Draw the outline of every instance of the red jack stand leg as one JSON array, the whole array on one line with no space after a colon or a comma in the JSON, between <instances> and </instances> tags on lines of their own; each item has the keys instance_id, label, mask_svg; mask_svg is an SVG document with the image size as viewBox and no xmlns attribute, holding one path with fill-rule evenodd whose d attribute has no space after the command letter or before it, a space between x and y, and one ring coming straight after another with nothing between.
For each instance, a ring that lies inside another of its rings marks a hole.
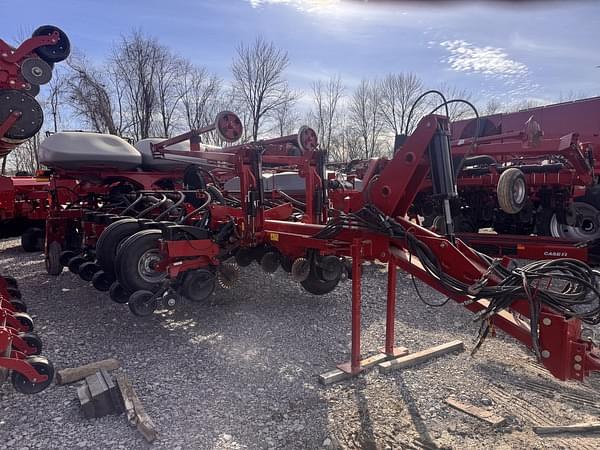
<instances>
[{"instance_id":1,"label":"red jack stand leg","mask_svg":"<svg viewBox=\"0 0 600 450\"><path fill-rule=\"evenodd\" d=\"M340 370L354 375L362 371L360 360L361 309L361 245L359 241L355 240L351 246L352 266L352 337L351 360L349 363L344 363L337 366Z\"/></svg>"},{"instance_id":2,"label":"red jack stand leg","mask_svg":"<svg viewBox=\"0 0 600 450\"><path fill-rule=\"evenodd\" d=\"M387 294L386 329L385 347L379 349L381 353L383 353L391 357L396 357L406 355L408 352L406 348L402 347L394 347L394 338L396 294L397 276L397 268L394 260L391 256L388 265Z\"/></svg>"}]
</instances>

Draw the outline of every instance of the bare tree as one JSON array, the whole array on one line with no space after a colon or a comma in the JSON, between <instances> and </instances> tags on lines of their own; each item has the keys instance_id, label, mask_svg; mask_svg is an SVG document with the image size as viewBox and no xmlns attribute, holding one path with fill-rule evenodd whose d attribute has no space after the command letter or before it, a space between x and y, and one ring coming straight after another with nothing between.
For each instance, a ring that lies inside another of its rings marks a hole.
<instances>
[{"instance_id":1,"label":"bare tree","mask_svg":"<svg viewBox=\"0 0 600 450\"><path fill-rule=\"evenodd\" d=\"M445 96L447 100L464 100L472 102L473 95L468 90L459 88L456 86L452 86L443 82L439 89ZM449 117L451 121L457 121L474 115L473 110L465 103L455 102L448 105ZM440 101L434 97L431 97L435 99L432 105L439 105ZM445 108L440 108L437 112L445 113Z\"/></svg>"},{"instance_id":2,"label":"bare tree","mask_svg":"<svg viewBox=\"0 0 600 450\"><path fill-rule=\"evenodd\" d=\"M253 141L257 140L261 124L264 118L273 112L283 104L290 101L289 87L283 75L289 63L287 52L275 47L273 43L267 42L259 36L251 46L247 46L242 43L237 49L237 55L232 65L233 83L234 92L245 104L251 119L251 134Z\"/></svg>"},{"instance_id":3,"label":"bare tree","mask_svg":"<svg viewBox=\"0 0 600 450\"><path fill-rule=\"evenodd\" d=\"M362 150L361 158L368 159L378 155L381 149L380 140L383 124L382 118L380 113L381 103L381 94L379 90L379 84L375 81L370 81L363 79L352 95L349 108L349 126L353 127L356 132L360 137Z\"/></svg>"},{"instance_id":4,"label":"bare tree","mask_svg":"<svg viewBox=\"0 0 600 450\"><path fill-rule=\"evenodd\" d=\"M496 98L490 98L487 102L483 111L484 115L491 115L496 114L502 112L503 106L501 102Z\"/></svg>"},{"instance_id":5,"label":"bare tree","mask_svg":"<svg viewBox=\"0 0 600 450\"><path fill-rule=\"evenodd\" d=\"M299 94L290 90L288 93L289 97L286 101L282 102L278 107L274 109L272 114L276 133L280 136L284 136L289 135L297 131L300 117L295 107Z\"/></svg>"},{"instance_id":6,"label":"bare tree","mask_svg":"<svg viewBox=\"0 0 600 450\"><path fill-rule=\"evenodd\" d=\"M312 88L314 107L314 114L316 118L318 136L321 147L331 153L332 137L338 116L338 110L339 104L343 96L345 88L339 75L330 79L325 82L318 80L312 84Z\"/></svg>"},{"instance_id":7,"label":"bare tree","mask_svg":"<svg viewBox=\"0 0 600 450\"><path fill-rule=\"evenodd\" d=\"M34 174L39 168L38 152L40 141L40 132L33 136L33 137L12 150L12 151L7 158L8 164L17 172L25 172L29 174Z\"/></svg>"},{"instance_id":8,"label":"bare tree","mask_svg":"<svg viewBox=\"0 0 600 450\"><path fill-rule=\"evenodd\" d=\"M408 117L411 108L417 98L423 90L423 84L419 77L413 73L400 73L398 74L389 74L380 82L381 96L381 112L385 129L395 135L404 134L406 127L410 133L423 113L422 106L414 111L412 117Z\"/></svg>"},{"instance_id":9,"label":"bare tree","mask_svg":"<svg viewBox=\"0 0 600 450\"><path fill-rule=\"evenodd\" d=\"M48 85L48 95L46 103L52 118L53 129L54 133L58 131L58 125L60 118L61 105L64 97L67 85L67 80L63 72L59 69L55 67L52 79Z\"/></svg>"},{"instance_id":10,"label":"bare tree","mask_svg":"<svg viewBox=\"0 0 600 450\"><path fill-rule=\"evenodd\" d=\"M140 31L134 31L131 36L124 36L118 46L114 49L112 59L115 73L123 88L128 110L132 117L132 130L135 138L139 140L149 137L152 126L153 118L158 106L156 85L160 66L165 57L166 50L155 39L144 36Z\"/></svg>"},{"instance_id":11,"label":"bare tree","mask_svg":"<svg viewBox=\"0 0 600 450\"><path fill-rule=\"evenodd\" d=\"M159 134L165 137L170 137L173 130L175 120L175 114L180 103L183 97L183 91L177 87L181 81L187 63L178 58L165 48L161 48L157 55L156 64L156 98L158 113L160 117L160 129Z\"/></svg>"},{"instance_id":12,"label":"bare tree","mask_svg":"<svg viewBox=\"0 0 600 450\"><path fill-rule=\"evenodd\" d=\"M72 70L70 76L66 82L66 92L68 100L76 115L80 117L92 127L95 131L117 135L121 134L121 129L116 126L113 116L113 107L110 94L103 78L102 72L95 69L85 58L70 58L69 65Z\"/></svg>"}]
</instances>

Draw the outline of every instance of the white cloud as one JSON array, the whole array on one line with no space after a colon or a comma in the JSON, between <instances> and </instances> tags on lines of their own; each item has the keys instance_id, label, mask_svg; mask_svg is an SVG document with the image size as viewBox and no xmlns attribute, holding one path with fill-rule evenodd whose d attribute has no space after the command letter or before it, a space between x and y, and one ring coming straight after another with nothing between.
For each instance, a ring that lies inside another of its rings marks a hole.
<instances>
[{"instance_id":1,"label":"white cloud","mask_svg":"<svg viewBox=\"0 0 600 450\"><path fill-rule=\"evenodd\" d=\"M506 78L526 76L528 72L528 68L526 64L509 58L507 53L501 48L488 46L484 47L478 47L464 40L443 41L439 44L451 54L448 57L443 59L443 62L448 63L453 71L471 73L478 73L486 75Z\"/></svg>"},{"instance_id":2,"label":"white cloud","mask_svg":"<svg viewBox=\"0 0 600 450\"><path fill-rule=\"evenodd\" d=\"M279 4L288 5L302 11L313 12L336 7L340 2L340 0L247 0L253 8L256 8L264 5L275 4Z\"/></svg>"}]
</instances>

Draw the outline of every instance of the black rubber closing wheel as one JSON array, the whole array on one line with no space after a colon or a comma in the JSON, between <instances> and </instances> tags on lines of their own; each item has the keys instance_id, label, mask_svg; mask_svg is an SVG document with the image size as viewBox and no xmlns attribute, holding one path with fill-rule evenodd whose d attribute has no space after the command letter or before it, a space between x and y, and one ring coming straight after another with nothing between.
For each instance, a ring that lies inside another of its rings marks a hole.
<instances>
[{"instance_id":1,"label":"black rubber closing wheel","mask_svg":"<svg viewBox=\"0 0 600 450\"><path fill-rule=\"evenodd\" d=\"M20 312L18 312L11 315L22 325L22 331L27 332L31 332L34 328L34 324L33 320L29 314Z\"/></svg>"},{"instance_id":2,"label":"black rubber closing wheel","mask_svg":"<svg viewBox=\"0 0 600 450\"><path fill-rule=\"evenodd\" d=\"M80 256L76 256L72 258L71 258L68 263L68 267L71 272L78 275L80 266L86 262L88 261L84 258Z\"/></svg>"},{"instance_id":3,"label":"black rubber closing wheel","mask_svg":"<svg viewBox=\"0 0 600 450\"><path fill-rule=\"evenodd\" d=\"M44 232L41 228L31 227L24 231L21 237L21 245L24 251L29 252L33 252L42 251L44 247Z\"/></svg>"},{"instance_id":4,"label":"black rubber closing wheel","mask_svg":"<svg viewBox=\"0 0 600 450\"><path fill-rule=\"evenodd\" d=\"M157 307L158 303L154 293L149 291L140 290L132 294L129 299L128 304L130 311L135 315L141 317L145 317L153 314Z\"/></svg>"},{"instance_id":5,"label":"black rubber closing wheel","mask_svg":"<svg viewBox=\"0 0 600 450\"><path fill-rule=\"evenodd\" d=\"M0 275L1 278L3 278L7 285L8 286L16 288L18 288L18 281L14 277L6 275Z\"/></svg>"},{"instance_id":6,"label":"black rubber closing wheel","mask_svg":"<svg viewBox=\"0 0 600 450\"><path fill-rule=\"evenodd\" d=\"M79 271L78 273L81 279L87 282L91 282L94 276L100 269L100 268L96 263L92 262L85 262L79 267Z\"/></svg>"},{"instance_id":7,"label":"black rubber closing wheel","mask_svg":"<svg viewBox=\"0 0 600 450\"><path fill-rule=\"evenodd\" d=\"M46 84L52 79L52 67L47 62L40 58L26 58L21 64L21 74L26 81L32 85L41 85Z\"/></svg>"},{"instance_id":8,"label":"black rubber closing wheel","mask_svg":"<svg viewBox=\"0 0 600 450\"><path fill-rule=\"evenodd\" d=\"M34 136L40 129L43 123L44 118L42 108L35 98L23 91L15 90L0 90L0 123L2 123L15 111L20 112L21 116L16 121L14 125L5 133L4 137L10 139L20 141L28 139Z\"/></svg>"},{"instance_id":9,"label":"black rubber closing wheel","mask_svg":"<svg viewBox=\"0 0 600 450\"><path fill-rule=\"evenodd\" d=\"M525 177L522 171L516 167L512 167L503 171L498 181L497 192L498 203L501 210L508 214L516 214L521 211L521 210L527 201L527 193Z\"/></svg>"},{"instance_id":10,"label":"black rubber closing wheel","mask_svg":"<svg viewBox=\"0 0 600 450\"><path fill-rule=\"evenodd\" d=\"M59 35L60 40L56 43L42 46L35 49L35 52L48 63L56 63L64 60L70 55L70 42L67 36L63 31L56 27L51 25L46 25L38 28L33 32L32 36L47 36L51 35L56 31Z\"/></svg>"},{"instance_id":11,"label":"black rubber closing wheel","mask_svg":"<svg viewBox=\"0 0 600 450\"><path fill-rule=\"evenodd\" d=\"M196 270L187 272L183 280L181 294L189 300L195 303L203 302L209 298L215 289L215 274L209 270L203 269Z\"/></svg>"},{"instance_id":12,"label":"black rubber closing wheel","mask_svg":"<svg viewBox=\"0 0 600 450\"><path fill-rule=\"evenodd\" d=\"M73 251L68 250L60 252L59 261L61 265L66 267L68 264L69 260L73 258L77 254Z\"/></svg>"},{"instance_id":13,"label":"black rubber closing wheel","mask_svg":"<svg viewBox=\"0 0 600 450\"><path fill-rule=\"evenodd\" d=\"M112 284L115 280L113 275L108 274L102 270L98 270L94 275L92 279L92 284L94 288L100 291L105 292L109 291Z\"/></svg>"},{"instance_id":14,"label":"black rubber closing wheel","mask_svg":"<svg viewBox=\"0 0 600 450\"><path fill-rule=\"evenodd\" d=\"M62 254L61 253L61 244L55 241L48 245L45 261L46 270L49 275L58 276L63 270L63 265L61 261Z\"/></svg>"},{"instance_id":15,"label":"black rubber closing wheel","mask_svg":"<svg viewBox=\"0 0 600 450\"><path fill-rule=\"evenodd\" d=\"M52 382L54 378L54 367L47 359L41 356L31 356L25 360L40 374L48 377L46 381L39 382L35 381L31 381L26 377L18 372L13 371L11 377L12 384L17 391L23 394L35 394L40 392L47 388Z\"/></svg>"},{"instance_id":16,"label":"black rubber closing wheel","mask_svg":"<svg viewBox=\"0 0 600 450\"><path fill-rule=\"evenodd\" d=\"M26 313L27 311L27 306L25 302L20 299L11 299L10 302L16 312Z\"/></svg>"},{"instance_id":17,"label":"black rubber closing wheel","mask_svg":"<svg viewBox=\"0 0 600 450\"><path fill-rule=\"evenodd\" d=\"M114 222L104 229L97 241L96 246L96 256L98 265L107 273L114 273L115 269L115 259L119 248L124 241L131 236L142 229L137 219L131 218L126 218Z\"/></svg>"},{"instance_id":18,"label":"black rubber closing wheel","mask_svg":"<svg viewBox=\"0 0 600 450\"><path fill-rule=\"evenodd\" d=\"M10 299L21 299L22 297L21 291L17 288L11 287L7 287L6 290L9 295Z\"/></svg>"},{"instance_id":19,"label":"black rubber closing wheel","mask_svg":"<svg viewBox=\"0 0 600 450\"><path fill-rule=\"evenodd\" d=\"M340 280L340 277L332 280L326 281L323 278L320 269L316 267L313 262L311 265L311 269L308 278L301 282L302 287L308 292L315 295L323 295L328 293L334 290L337 286Z\"/></svg>"},{"instance_id":20,"label":"black rubber closing wheel","mask_svg":"<svg viewBox=\"0 0 600 450\"><path fill-rule=\"evenodd\" d=\"M142 291L149 291L153 292L160 288L167 274L155 268L161 259L158 242L162 235L161 230L150 229L138 232L125 241L118 251L116 260L115 261L116 277L125 289L131 292Z\"/></svg>"},{"instance_id":21,"label":"black rubber closing wheel","mask_svg":"<svg viewBox=\"0 0 600 450\"><path fill-rule=\"evenodd\" d=\"M25 343L34 349L32 353L27 353L33 355L37 355L41 354L43 347L42 341L36 334L28 332L29 333L20 333L19 336Z\"/></svg>"},{"instance_id":22,"label":"black rubber closing wheel","mask_svg":"<svg viewBox=\"0 0 600 450\"><path fill-rule=\"evenodd\" d=\"M128 302L129 298L129 292L127 292L119 282L115 281L112 284L109 289L109 295L111 299L115 302L120 304L124 304Z\"/></svg>"}]
</instances>

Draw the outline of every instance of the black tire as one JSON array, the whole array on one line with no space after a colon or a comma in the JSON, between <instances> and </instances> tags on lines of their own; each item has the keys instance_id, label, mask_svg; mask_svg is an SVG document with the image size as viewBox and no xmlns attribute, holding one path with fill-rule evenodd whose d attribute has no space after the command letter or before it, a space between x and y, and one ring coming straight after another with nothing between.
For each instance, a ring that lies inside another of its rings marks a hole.
<instances>
[{"instance_id":1,"label":"black tire","mask_svg":"<svg viewBox=\"0 0 600 450\"><path fill-rule=\"evenodd\" d=\"M33 32L32 37L51 35L54 31L58 31L60 38L60 40L55 44L46 45L36 48L35 51L42 59L49 63L56 63L64 60L70 55L70 43L66 33L54 26L50 25L46 25L38 28Z\"/></svg>"},{"instance_id":2,"label":"black tire","mask_svg":"<svg viewBox=\"0 0 600 450\"><path fill-rule=\"evenodd\" d=\"M34 227L26 228L21 237L21 246L25 252L35 252L42 251L44 247L44 233L42 229Z\"/></svg>"},{"instance_id":3,"label":"black tire","mask_svg":"<svg viewBox=\"0 0 600 450\"><path fill-rule=\"evenodd\" d=\"M334 290L337 286L340 280L340 278L328 281L323 280L319 270L314 264L311 264L311 269L309 275L307 279L301 282L302 287L308 292L314 295L323 295L328 293Z\"/></svg>"},{"instance_id":4,"label":"black tire","mask_svg":"<svg viewBox=\"0 0 600 450\"><path fill-rule=\"evenodd\" d=\"M29 314L25 313L18 312L12 314L13 318L14 318L19 321L23 328L22 329L23 332L29 332L33 331L34 327L34 323L33 320Z\"/></svg>"},{"instance_id":5,"label":"black tire","mask_svg":"<svg viewBox=\"0 0 600 450\"><path fill-rule=\"evenodd\" d=\"M203 269L190 271L185 274L182 284L181 293L182 296L195 303L200 303L208 299L214 291L216 283L216 278L214 273L209 270Z\"/></svg>"},{"instance_id":6,"label":"black tire","mask_svg":"<svg viewBox=\"0 0 600 450\"><path fill-rule=\"evenodd\" d=\"M92 283L93 287L99 291L104 292L108 291L115 280L113 274L108 274L102 270L98 270L94 275L92 279Z\"/></svg>"},{"instance_id":7,"label":"black tire","mask_svg":"<svg viewBox=\"0 0 600 450\"><path fill-rule=\"evenodd\" d=\"M146 317L152 315L157 308L158 302L153 292L142 290L133 293L130 297L128 302L128 306L131 312L135 315L139 317Z\"/></svg>"},{"instance_id":8,"label":"black tire","mask_svg":"<svg viewBox=\"0 0 600 450\"><path fill-rule=\"evenodd\" d=\"M23 394L33 394L38 393L44 390L53 382L54 376L54 368L51 362L45 358L40 356L31 356L25 360L40 373L48 377L46 381L40 382L31 382L23 375L16 371L12 372L11 379L14 389Z\"/></svg>"},{"instance_id":9,"label":"black tire","mask_svg":"<svg viewBox=\"0 0 600 450\"><path fill-rule=\"evenodd\" d=\"M59 262L62 266L67 267L68 265L69 260L76 256L77 254L76 252L69 250L64 251L60 252L59 258ZM59 246L61 245L57 243Z\"/></svg>"},{"instance_id":10,"label":"black tire","mask_svg":"<svg viewBox=\"0 0 600 450\"><path fill-rule=\"evenodd\" d=\"M117 281L112 283L109 289L109 296L115 303L123 304L127 303L129 299L130 293L125 290L121 284Z\"/></svg>"},{"instance_id":11,"label":"black tire","mask_svg":"<svg viewBox=\"0 0 600 450\"><path fill-rule=\"evenodd\" d=\"M100 269L100 268L96 263L92 262L85 262L79 267L78 274L82 280L87 282L91 282L94 276Z\"/></svg>"},{"instance_id":12,"label":"black tire","mask_svg":"<svg viewBox=\"0 0 600 450\"><path fill-rule=\"evenodd\" d=\"M159 260L159 249L158 242L162 235L161 230L150 229L138 232L125 241L119 249L115 262L116 277L123 287L130 292L143 291L155 292L162 284L166 276L166 273L153 270L152 265Z\"/></svg>"},{"instance_id":13,"label":"black tire","mask_svg":"<svg viewBox=\"0 0 600 450\"><path fill-rule=\"evenodd\" d=\"M550 225L552 218L554 214L554 210L550 208L543 208L542 210L536 213L535 220L536 234L539 236L551 236Z\"/></svg>"},{"instance_id":14,"label":"black tire","mask_svg":"<svg viewBox=\"0 0 600 450\"><path fill-rule=\"evenodd\" d=\"M20 299L11 299L10 302L16 312L25 313L27 312L27 306L25 302Z\"/></svg>"},{"instance_id":15,"label":"black tire","mask_svg":"<svg viewBox=\"0 0 600 450\"><path fill-rule=\"evenodd\" d=\"M96 244L96 256L98 265L107 273L114 273L115 269L115 259L120 245L128 238L142 229L137 219L131 218L125 218L109 225L101 234Z\"/></svg>"},{"instance_id":16,"label":"black tire","mask_svg":"<svg viewBox=\"0 0 600 450\"><path fill-rule=\"evenodd\" d=\"M61 255L61 244L55 241L48 245L47 253L45 259L45 264L46 270L48 274L54 276L58 276L63 270L63 265L61 262L62 253Z\"/></svg>"},{"instance_id":17,"label":"black tire","mask_svg":"<svg viewBox=\"0 0 600 450\"><path fill-rule=\"evenodd\" d=\"M7 286L10 287L18 288L18 281L14 277L6 275L1 275L1 276L4 280L5 281Z\"/></svg>"},{"instance_id":18,"label":"black tire","mask_svg":"<svg viewBox=\"0 0 600 450\"><path fill-rule=\"evenodd\" d=\"M42 341L37 335L33 333L28 332L26 333L19 333L19 337L24 341L31 347L35 349L33 353L28 353L31 355L37 355L41 354L43 347Z\"/></svg>"},{"instance_id":19,"label":"black tire","mask_svg":"<svg viewBox=\"0 0 600 450\"><path fill-rule=\"evenodd\" d=\"M19 289L11 287L7 287L6 290L11 300L14 299L21 299L22 297L22 295Z\"/></svg>"},{"instance_id":20,"label":"black tire","mask_svg":"<svg viewBox=\"0 0 600 450\"><path fill-rule=\"evenodd\" d=\"M77 274L79 273L79 269L81 265L88 261L84 257L80 256L76 256L72 258L71 258L68 263L68 268L72 273Z\"/></svg>"},{"instance_id":21,"label":"black tire","mask_svg":"<svg viewBox=\"0 0 600 450\"><path fill-rule=\"evenodd\" d=\"M523 173L519 168L512 167L503 171L500 176L498 181L497 192L498 203L501 210L508 214L518 214L527 202L527 194L525 177Z\"/></svg>"}]
</instances>

